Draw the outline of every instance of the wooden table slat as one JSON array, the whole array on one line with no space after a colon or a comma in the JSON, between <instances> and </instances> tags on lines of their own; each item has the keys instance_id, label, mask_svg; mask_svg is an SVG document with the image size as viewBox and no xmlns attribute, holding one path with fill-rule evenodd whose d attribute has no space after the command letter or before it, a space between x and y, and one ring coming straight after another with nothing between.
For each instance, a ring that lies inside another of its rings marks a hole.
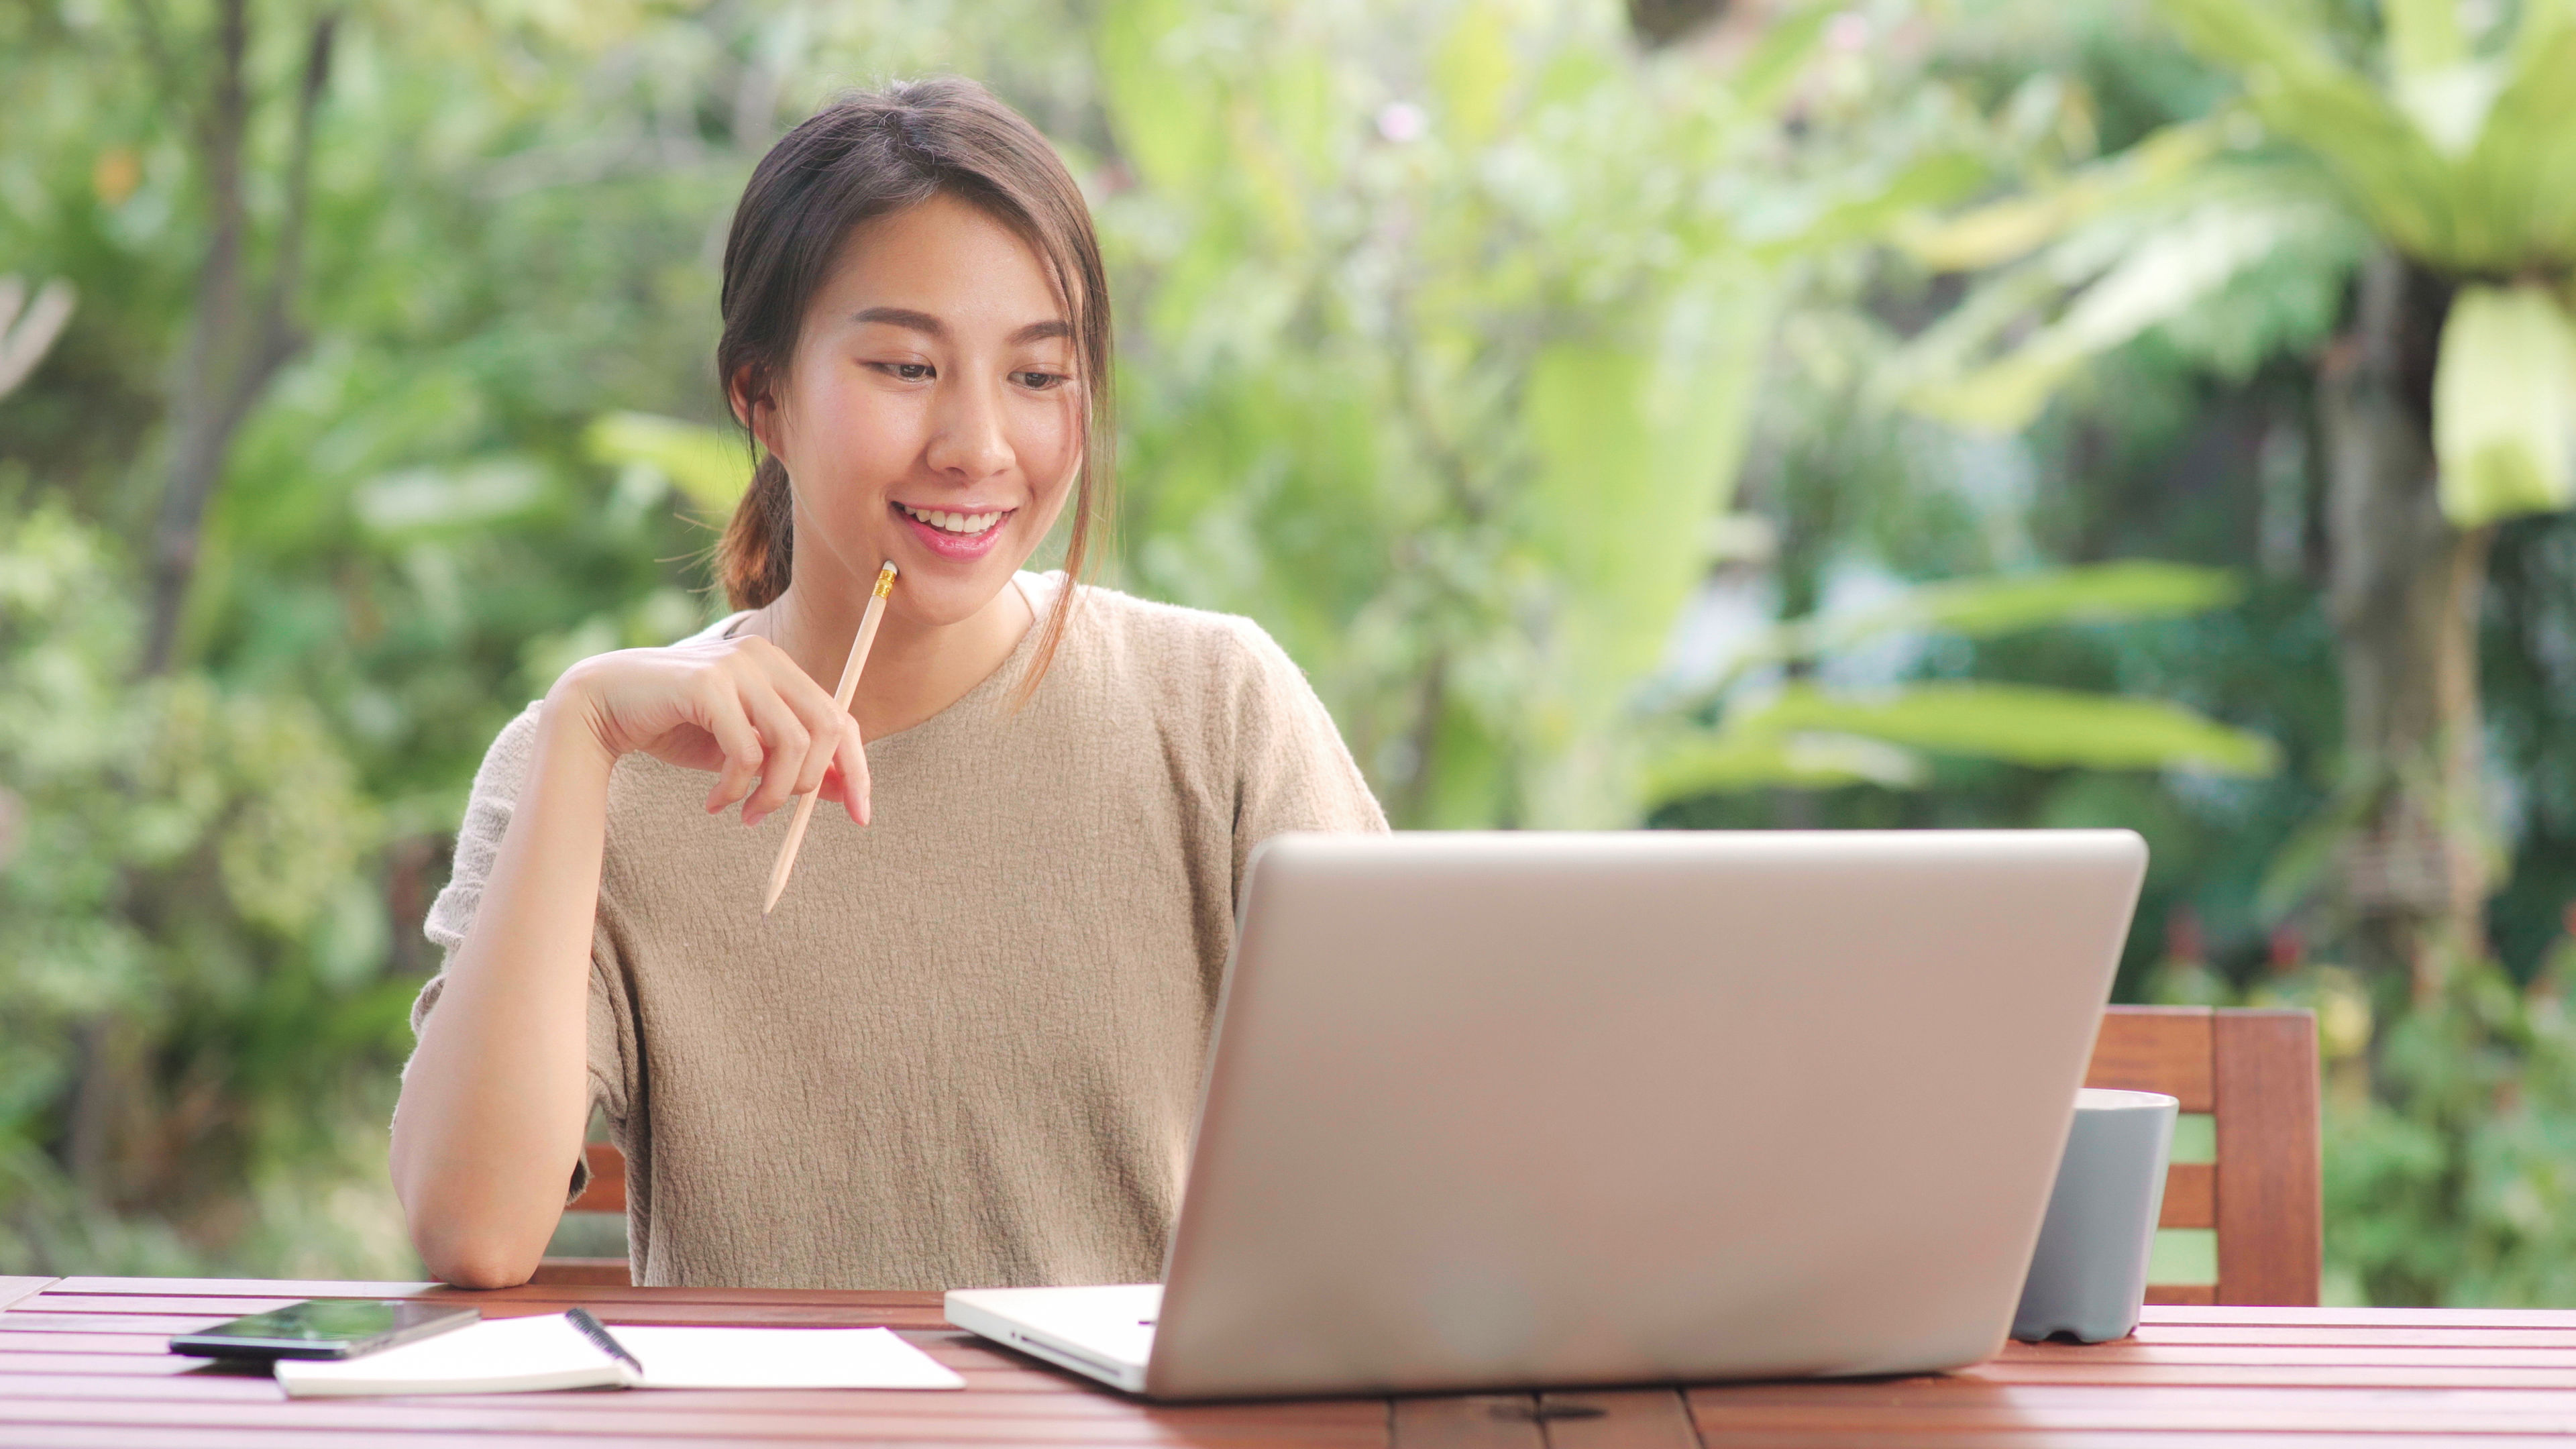
<instances>
[{"instance_id":1,"label":"wooden table slat","mask_svg":"<svg viewBox=\"0 0 2576 1449\"><path fill-rule=\"evenodd\" d=\"M753 1425L794 1417L840 1418L883 1413L944 1420L1005 1420L1015 1422L1138 1423L1180 1428L1304 1429L1338 1438L1382 1434L1387 1416L1380 1402L1343 1400L1159 1405L1106 1394L1024 1395L884 1390L735 1390L642 1390L612 1401L626 1412L663 1414L679 1412L737 1414ZM0 1376L0 1418L37 1418L48 1414L43 1401L92 1401L109 1394L124 1402L223 1405L269 1405L288 1412L302 1408L267 1377L240 1373L185 1373L161 1377L97 1379L79 1375ZM603 1396L589 1390L541 1394L422 1395L318 1401L365 1408L516 1412L549 1409L589 1415Z\"/></svg>"},{"instance_id":2,"label":"wooden table slat","mask_svg":"<svg viewBox=\"0 0 2576 1449\"><path fill-rule=\"evenodd\" d=\"M167 1334L85 1332L12 1332L5 1318L0 1318L0 1354L39 1354L46 1353L167 1355Z\"/></svg>"},{"instance_id":3,"label":"wooden table slat","mask_svg":"<svg viewBox=\"0 0 2576 1449\"><path fill-rule=\"evenodd\" d=\"M441 1289L445 1286L427 1281L363 1281L191 1278L132 1278L77 1276L55 1280L51 1291L78 1294L144 1294L152 1296L196 1295L275 1298L289 1300L316 1297L405 1297Z\"/></svg>"},{"instance_id":4,"label":"wooden table slat","mask_svg":"<svg viewBox=\"0 0 2576 1449\"><path fill-rule=\"evenodd\" d=\"M2556 1443L2554 1436L2480 1431L2426 1434L2391 1434L2362 1431L2287 1435L2261 1430L2098 1430L2072 1434L2056 1429L1943 1429L1893 1435L1882 1429L1738 1429L1701 1441L1709 1449L2520 1449Z\"/></svg>"},{"instance_id":5,"label":"wooden table slat","mask_svg":"<svg viewBox=\"0 0 2576 1449\"><path fill-rule=\"evenodd\" d=\"M1545 1435L1536 1416L1536 1397L1527 1394L1403 1397L1393 1400L1390 1423L1392 1440L1404 1449L1546 1449Z\"/></svg>"},{"instance_id":6,"label":"wooden table slat","mask_svg":"<svg viewBox=\"0 0 2576 1449\"><path fill-rule=\"evenodd\" d=\"M2109 1344L2020 1346L1994 1360L1990 1366L2061 1367L2071 1365L2225 1365L2248 1366L2408 1365L2431 1368L2475 1366L2559 1369L2576 1376L2576 1347L2397 1345L2364 1344L2348 1346L2164 1343L2132 1339Z\"/></svg>"},{"instance_id":7,"label":"wooden table slat","mask_svg":"<svg viewBox=\"0 0 2576 1449\"><path fill-rule=\"evenodd\" d=\"M737 1411L702 1412L651 1402L663 1396L648 1390L622 1394L590 1394L575 1402L546 1402L546 1395L503 1396L508 1402L462 1404L444 1399L371 1400L331 1399L271 1403L51 1400L11 1402L9 1423L122 1426L142 1437L168 1426L336 1430L401 1436L416 1432L578 1434L650 1442L669 1436L771 1441L848 1442L861 1422L870 1438L953 1444L981 1443L1303 1445L1323 1449L1386 1444L1383 1422L1355 1429L1299 1423L1268 1424L1249 1418L1167 1425L1150 1418L1021 1420L882 1409L859 1418L854 1404L829 1413L748 1415Z\"/></svg>"},{"instance_id":8,"label":"wooden table slat","mask_svg":"<svg viewBox=\"0 0 2576 1449\"><path fill-rule=\"evenodd\" d=\"M2576 1310L2483 1308L2472 1309L2341 1307L2269 1307L2208 1305L2194 1306L2147 1307L2141 1314L2141 1325L2310 1325L2344 1327L2518 1327L2576 1329Z\"/></svg>"},{"instance_id":9,"label":"wooden table slat","mask_svg":"<svg viewBox=\"0 0 2576 1449\"><path fill-rule=\"evenodd\" d=\"M583 1305L606 1323L720 1325L946 1327L945 1316L935 1304L844 1305L812 1301L743 1305L701 1301L612 1300L573 1296L545 1299L492 1295L424 1295L475 1307L488 1319L557 1313ZM174 1297L61 1295L44 1292L22 1302L0 1325L2 1331L21 1318L59 1319L74 1316L95 1320L103 1330L126 1324L185 1322L199 1326L273 1308L286 1301L231 1297Z\"/></svg>"},{"instance_id":10,"label":"wooden table slat","mask_svg":"<svg viewBox=\"0 0 2576 1449\"><path fill-rule=\"evenodd\" d=\"M631 1449L639 1442L631 1435L454 1433L407 1432L394 1439L376 1431L251 1429L156 1425L148 1440L150 1449L578 1449ZM139 1449L134 1430L125 1427L43 1424L19 1426L0 1419L0 1449ZM657 1437L649 1441L653 1449L741 1449L754 1442L736 1436L708 1437Z\"/></svg>"},{"instance_id":11,"label":"wooden table slat","mask_svg":"<svg viewBox=\"0 0 2576 1449\"><path fill-rule=\"evenodd\" d=\"M2125 1344L2209 1345L2370 1348L2531 1348L2576 1346L2576 1326L2560 1329L2528 1327L2480 1328L2410 1327L2339 1327L2327 1325L2143 1325ZM2025 1346L2014 1346L2008 1353L2026 1351Z\"/></svg>"},{"instance_id":12,"label":"wooden table slat","mask_svg":"<svg viewBox=\"0 0 2576 1449\"><path fill-rule=\"evenodd\" d=\"M58 1281L54 1278L23 1276L0 1276L0 1311L5 1311L18 1302L41 1292Z\"/></svg>"},{"instance_id":13,"label":"wooden table slat","mask_svg":"<svg viewBox=\"0 0 2576 1449\"><path fill-rule=\"evenodd\" d=\"M1548 1449L1700 1449L1700 1441L1681 1393L1668 1387L1654 1389L1547 1393L1538 1397Z\"/></svg>"}]
</instances>

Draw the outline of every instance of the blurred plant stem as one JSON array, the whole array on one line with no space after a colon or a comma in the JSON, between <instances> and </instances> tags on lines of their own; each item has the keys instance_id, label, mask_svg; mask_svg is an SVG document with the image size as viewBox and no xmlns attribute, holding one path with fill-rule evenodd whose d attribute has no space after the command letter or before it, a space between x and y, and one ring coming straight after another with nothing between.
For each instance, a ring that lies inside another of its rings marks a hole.
<instances>
[{"instance_id":1,"label":"blurred plant stem","mask_svg":"<svg viewBox=\"0 0 2576 1449\"><path fill-rule=\"evenodd\" d=\"M2484 814L2483 722L2479 690L2478 629L2492 525L2456 526L2439 503L2432 433L2436 352L2453 288L2420 266L2382 250L2361 268L2352 329L2327 352L2319 387L2320 429L2325 449L2328 616L2335 626L2343 684L2345 773L2354 824L2342 847L2343 894L2354 916L2353 957L2364 968L2408 979L2420 1000L2438 995L2445 962L2486 955L2484 909L2493 884Z\"/></svg>"},{"instance_id":2,"label":"blurred plant stem","mask_svg":"<svg viewBox=\"0 0 2576 1449\"><path fill-rule=\"evenodd\" d=\"M308 342L295 317L304 262L317 117L328 80L339 15L327 8L311 20L282 177L283 205L271 231L266 276L253 276L254 230L245 171L253 102L246 70L252 39L248 0L218 0L209 80L190 129L208 230L173 400L170 451L152 547L151 600L140 671L147 677L165 673L173 664L209 504L222 480L239 429L280 371ZM175 58L196 48L171 35L150 0L132 6L140 43L170 97L187 96L192 76Z\"/></svg>"}]
</instances>

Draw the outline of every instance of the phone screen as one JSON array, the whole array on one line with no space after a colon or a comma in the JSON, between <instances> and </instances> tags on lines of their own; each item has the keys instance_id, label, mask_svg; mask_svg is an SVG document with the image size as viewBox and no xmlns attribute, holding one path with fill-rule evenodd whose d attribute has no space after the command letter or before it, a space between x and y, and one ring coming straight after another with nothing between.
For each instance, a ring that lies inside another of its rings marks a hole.
<instances>
[{"instance_id":1,"label":"phone screen","mask_svg":"<svg viewBox=\"0 0 2576 1449\"><path fill-rule=\"evenodd\" d=\"M240 1318L170 1340L172 1352L197 1356L344 1357L478 1320L480 1310L420 1300L352 1300L310 1300Z\"/></svg>"}]
</instances>

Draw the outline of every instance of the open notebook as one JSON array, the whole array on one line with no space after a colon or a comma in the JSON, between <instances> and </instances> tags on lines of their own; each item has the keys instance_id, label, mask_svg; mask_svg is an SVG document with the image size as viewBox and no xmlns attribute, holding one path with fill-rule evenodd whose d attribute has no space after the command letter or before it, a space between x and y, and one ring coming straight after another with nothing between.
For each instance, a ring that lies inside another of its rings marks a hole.
<instances>
[{"instance_id":1,"label":"open notebook","mask_svg":"<svg viewBox=\"0 0 2576 1449\"><path fill-rule=\"evenodd\" d=\"M274 1375L291 1397L487 1393L610 1387L719 1389L781 1388L962 1389L964 1380L885 1328L841 1329L618 1326L612 1340L636 1361L630 1366L564 1314L489 1320L347 1361L278 1360Z\"/></svg>"}]
</instances>

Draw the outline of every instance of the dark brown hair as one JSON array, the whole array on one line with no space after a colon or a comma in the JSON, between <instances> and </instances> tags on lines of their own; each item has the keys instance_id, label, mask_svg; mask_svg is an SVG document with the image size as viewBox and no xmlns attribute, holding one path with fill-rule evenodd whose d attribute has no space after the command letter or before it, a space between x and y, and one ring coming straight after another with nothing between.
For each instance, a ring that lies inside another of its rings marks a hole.
<instances>
[{"instance_id":1,"label":"dark brown hair","mask_svg":"<svg viewBox=\"0 0 2576 1449\"><path fill-rule=\"evenodd\" d=\"M872 221L943 194L973 204L1021 236L1044 259L1067 309L1086 406L1072 530L1064 561L1067 582L1051 610L1020 695L1024 700L1052 660L1074 601L1094 530L1106 516L1112 484L1111 323L1105 274L1087 203L1057 153L1030 123L971 80L944 76L841 97L782 138L757 165L734 215L724 259L717 372L729 402L748 407L771 400L793 357L807 311L847 236ZM778 458L764 455L713 554L717 577L734 609L761 608L784 592L792 575L793 511L789 478Z\"/></svg>"}]
</instances>

